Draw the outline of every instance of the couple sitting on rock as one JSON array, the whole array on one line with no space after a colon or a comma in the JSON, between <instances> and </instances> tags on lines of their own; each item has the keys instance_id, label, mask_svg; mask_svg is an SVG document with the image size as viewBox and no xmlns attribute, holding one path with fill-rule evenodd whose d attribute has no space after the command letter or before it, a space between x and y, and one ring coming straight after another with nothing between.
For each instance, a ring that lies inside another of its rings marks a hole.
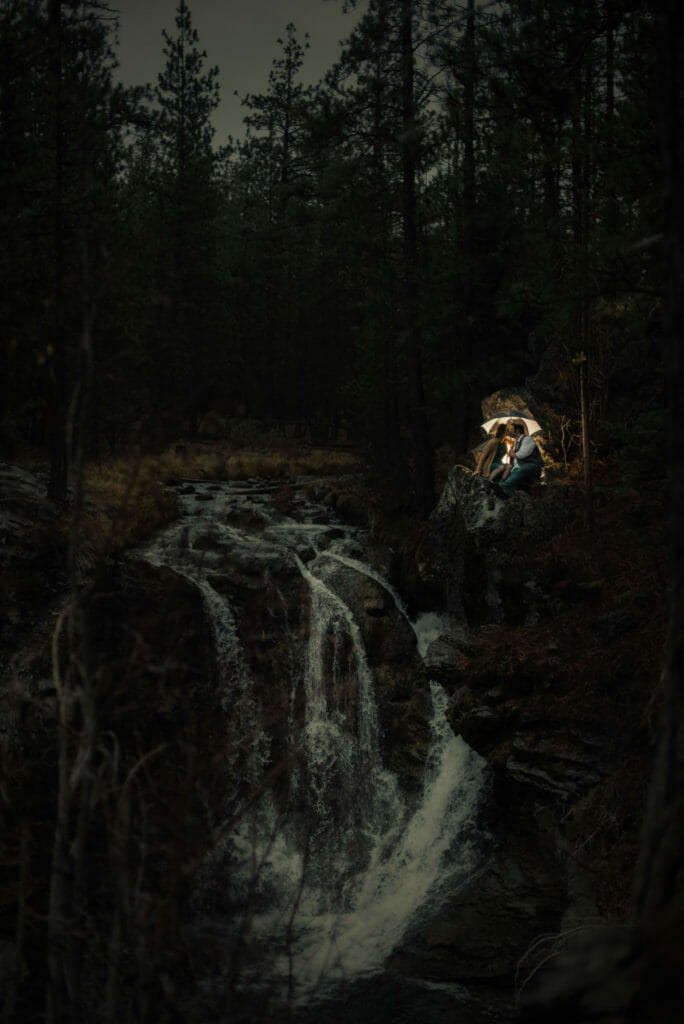
<instances>
[{"instance_id":1,"label":"couple sitting on rock","mask_svg":"<svg viewBox=\"0 0 684 1024\"><path fill-rule=\"evenodd\" d=\"M511 420L507 423L499 423L496 427L492 438L482 451L474 474L482 477L487 486L499 496L503 498L508 498L513 490L527 489L540 477L543 466L541 453L535 441L527 433L523 420ZM508 455L507 464L502 460Z\"/></svg>"}]
</instances>

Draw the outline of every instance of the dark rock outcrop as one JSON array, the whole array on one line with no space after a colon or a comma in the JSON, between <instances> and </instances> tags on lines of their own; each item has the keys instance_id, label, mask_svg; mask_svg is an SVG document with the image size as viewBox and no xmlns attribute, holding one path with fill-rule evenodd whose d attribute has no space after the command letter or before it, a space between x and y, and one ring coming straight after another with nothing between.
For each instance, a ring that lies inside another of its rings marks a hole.
<instances>
[{"instance_id":1,"label":"dark rock outcrop","mask_svg":"<svg viewBox=\"0 0 684 1024\"><path fill-rule=\"evenodd\" d=\"M645 776L637 767L647 759L651 740L644 710L656 685L663 624L661 598L650 606L642 585L655 550L642 561L641 600L631 577L622 578L621 552L612 523L621 513L608 501L600 509L606 523L591 534L581 525L583 497L579 488L551 472L543 485L502 502L462 465L451 470L430 522L429 538L420 551L420 571L432 586L442 578L452 621L426 653L426 671L449 692L448 716L454 730L494 768L494 816L500 807L489 866L447 901L430 924L406 941L394 963L398 968L521 992L546 959L567 948L569 955L598 931L606 935L628 901L637 846ZM483 407L483 416L493 415L502 403L530 410L552 428L540 440L546 458L559 457L560 425L536 398L524 392L499 394ZM544 993L525 1002L527 1007L544 1007Z\"/></svg>"},{"instance_id":2,"label":"dark rock outcrop","mask_svg":"<svg viewBox=\"0 0 684 1024\"><path fill-rule=\"evenodd\" d=\"M448 694L451 727L493 767L493 790L484 829L491 838L488 861L475 878L447 893L429 918L408 933L387 966L409 985L468 985L490 1010L463 1020L512 1020L516 994L555 943L561 949L566 934L585 935L618 919L633 864L649 742L647 706L658 668L658 580L642 598L634 582L635 554L626 572L609 526L617 511L607 503L602 513L608 525L596 540L575 528L581 498L576 487L553 477L533 492L501 501L464 467L455 466L414 555L417 582L449 611L450 622L421 663L410 627L392 597L376 580L334 562L325 570L358 621L377 683L386 757L409 793L421 786L427 743L428 679L439 681ZM102 728L131 738L123 757L136 759L141 739L166 751L154 773L157 803L146 812L169 852L177 839L187 864L199 856L205 842L202 818L230 787L221 752L232 742L230 714L218 703L209 624L195 585L170 571L128 559L107 568L88 590L94 664L102 698ZM49 652L54 608L59 606L64 578L60 552L49 539L60 511L44 501L41 482L11 478L3 497L17 484L23 503L5 504L2 583L7 613L2 635L6 673L27 695L15 720L41 743L53 730L55 709ZM288 717L290 645L305 645L309 629L307 588L294 561L268 548L246 555L219 538L209 521L194 543L212 565L211 584L233 605L248 666L271 725ZM45 792L54 800L54 765L45 747ZM273 765L286 764L285 748L273 741ZM377 551L377 564L387 572L391 555ZM16 654L29 638L31 657ZM313 548L301 556L308 565L317 556ZM179 864L172 864L167 878L178 878Z\"/></svg>"}]
</instances>

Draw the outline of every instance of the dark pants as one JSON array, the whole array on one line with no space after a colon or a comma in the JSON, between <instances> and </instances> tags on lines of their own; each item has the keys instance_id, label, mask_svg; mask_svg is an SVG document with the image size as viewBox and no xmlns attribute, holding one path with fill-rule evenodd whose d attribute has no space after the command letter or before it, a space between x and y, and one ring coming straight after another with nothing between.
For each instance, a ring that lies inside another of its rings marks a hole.
<instances>
[{"instance_id":1,"label":"dark pants","mask_svg":"<svg viewBox=\"0 0 684 1024\"><path fill-rule=\"evenodd\" d=\"M510 474L506 480L501 481L499 485L508 492L519 489L528 489L539 477L539 471L537 465L525 465L524 464L513 468Z\"/></svg>"}]
</instances>

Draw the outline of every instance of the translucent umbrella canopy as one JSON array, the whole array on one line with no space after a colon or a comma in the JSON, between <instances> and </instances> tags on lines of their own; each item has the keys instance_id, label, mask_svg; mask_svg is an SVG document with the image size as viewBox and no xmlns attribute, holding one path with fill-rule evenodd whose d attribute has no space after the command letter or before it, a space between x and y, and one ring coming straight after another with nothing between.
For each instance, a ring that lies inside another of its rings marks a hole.
<instances>
[{"instance_id":1,"label":"translucent umbrella canopy","mask_svg":"<svg viewBox=\"0 0 684 1024\"><path fill-rule=\"evenodd\" d=\"M510 420L518 420L524 423L528 434L531 435L542 430L541 425L534 419L527 415L516 410L505 409L498 412L497 415L482 423L481 427L486 433L490 433L500 423L506 423Z\"/></svg>"}]
</instances>

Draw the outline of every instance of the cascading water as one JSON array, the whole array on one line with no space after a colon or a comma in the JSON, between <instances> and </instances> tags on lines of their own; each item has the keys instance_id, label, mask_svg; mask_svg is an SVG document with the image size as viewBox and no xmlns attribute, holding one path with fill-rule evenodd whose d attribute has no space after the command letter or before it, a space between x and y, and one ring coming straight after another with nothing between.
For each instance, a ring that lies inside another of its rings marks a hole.
<instances>
[{"instance_id":1,"label":"cascading water","mask_svg":"<svg viewBox=\"0 0 684 1024\"><path fill-rule=\"evenodd\" d=\"M475 822L487 776L485 763L452 733L445 716L446 694L432 682L431 742L421 798L409 799L383 760L375 682L358 622L334 585L339 566L380 583L405 618L407 613L396 590L363 558L357 533L323 517L302 499L295 519L276 512L267 485L197 485L179 496L184 515L142 553L149 562L181 573L199 588L215 634L219 670L223 669L226 705L239 717L242 733L257 736L249 766L253 788L268 769L270 738L259 725L260 708L252 691L235 611L213 584L227 564L247 564L268 583L273 565L295 566L309 602L309 620L302 660L291 669L288 726L290 746L295 753L286 785L276 795L265 785L260 799L235 815L235 826L218 841L203 874L213 876L213 892L224 871L227 949L232 941L251 948L232 984L244 994L261 987L279 1005L302 1006L331 998L343 986L382 973L384 961L398 945L408 926L438 907L445 887L451 892L478 868L482 854ZM413 625L419 653L440 630L439 617L427 614ZM196 914L215 920L220 913L203 892L200 872Z\"/></svg>"}]
</instances>

